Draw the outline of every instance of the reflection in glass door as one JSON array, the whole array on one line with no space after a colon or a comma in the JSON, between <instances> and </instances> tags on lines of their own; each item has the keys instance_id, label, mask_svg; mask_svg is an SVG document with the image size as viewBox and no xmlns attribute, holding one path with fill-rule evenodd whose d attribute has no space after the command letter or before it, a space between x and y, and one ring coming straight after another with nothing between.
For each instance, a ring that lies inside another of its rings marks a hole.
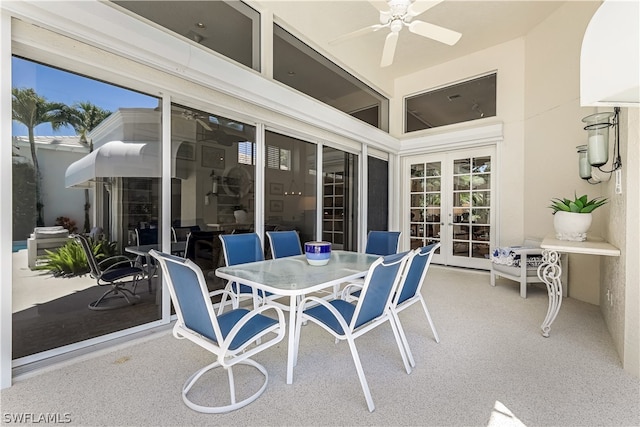
<instances>
[{"instance_id":1,"label":"reflection in glass door","mask_svg":"<svg viewBox=\"0 0 640 427\"><path fill-rule=\"evenodd\" d=\"M414 248L441 241L441 248L434 258L434 262L449 265L477 268L489 268L489 251L492 233L492 161L491 150L485 149L472 152L449 153L411 158L408 162L409 184L409 225L410 247Z\"/></svg>"}]
</instances>

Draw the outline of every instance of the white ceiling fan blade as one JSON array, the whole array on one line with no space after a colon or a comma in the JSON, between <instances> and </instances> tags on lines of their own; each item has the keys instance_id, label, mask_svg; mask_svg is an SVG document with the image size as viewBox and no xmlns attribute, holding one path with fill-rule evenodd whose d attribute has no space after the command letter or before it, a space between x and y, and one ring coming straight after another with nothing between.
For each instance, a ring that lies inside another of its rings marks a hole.
<instances>
[{"instance_id":1,"label":"white ceiling fan blade","mask_svg":"<svg viewBox=\"0 0 640 427\"><path fill-rule=\"evenodd\" d=\"M444 0L415 0L408 8L407 14L411 16L411 17L415 17L423 13L442 2Z\"/></svg>"},{"instance_id":2,"label":"white ceiling fan blade","mask_svg":"<svg viewBox=\"0 0 640 427\"><path fill-rule=\"evenodd\" d=\"M461 33L445 28L432 24L421 21L414 21L409 24L409 30L413 33L450 45L456 44L462 35Z\"/></svg>"},{"instance_id":3,"label":"white ceiling fan blade","mask_svg":"<svg viewBox=\"0 0 640 427\"><path fill-rule=\"evenodd\" d=\"M358 30L345 34L339 37L328 42L329 45L335 45L343 42L347 40L361 36L370 33L377 31L386 26L379 24L375 24L368 27L362 28Z\"/></svg>"},{"instance_id":4,"label":"white ceiling fan blade","mask_svg":"<svg viewBox=\"0 0 640 427\"><path fill-rule=\"evenodd\" d=\"M392 32L387 35L384 46L382 56L380 67L384 67L389 66L393 61L394 56L396 48L398 37L398 32Z\"/></svg>"},{"instance_id":5,"label":"white ceiling fan blade","mask_svg":"<svg viewBox=\"0 0 640 427\"><path fill-rule=\"evenodd\" d=\"M204 121L198 118L194 119L203 127L207 130L210 131L212 131L212 128Z\"/></svg>"}]
</instances>

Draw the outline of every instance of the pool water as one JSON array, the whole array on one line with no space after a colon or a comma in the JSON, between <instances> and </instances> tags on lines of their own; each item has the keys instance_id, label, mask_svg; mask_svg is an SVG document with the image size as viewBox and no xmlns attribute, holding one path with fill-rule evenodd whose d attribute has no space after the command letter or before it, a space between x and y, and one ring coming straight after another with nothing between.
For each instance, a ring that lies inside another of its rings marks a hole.
<instances>
[{"instance_id":1,"label":"pool water","mask_svg":"<svg viewBox=\"0 0 640 427\"><path fill-rule=\"evenodd\" d=\"M20 250L28 249L27 248L27 241L25 240L23 241L13 241L12 250L14 253Z\"/></svg>"}]
</instances>

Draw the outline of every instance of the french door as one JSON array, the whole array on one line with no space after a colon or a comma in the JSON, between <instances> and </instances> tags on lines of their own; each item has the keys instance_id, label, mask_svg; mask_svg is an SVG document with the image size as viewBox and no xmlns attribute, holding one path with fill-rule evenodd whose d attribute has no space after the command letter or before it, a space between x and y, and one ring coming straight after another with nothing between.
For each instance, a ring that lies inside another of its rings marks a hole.
<instances>
[{"instance_id":1,"label":"french door","mask_svg":"<svg viewBox=\"0 0 640 427\"><path fill-rule=\"evenodd\" d=\"M484 148L407 157L403 162L403 235L412 249L435 242L441 242L440 250L434 255L433 262L445 265L484 269L490 269L489 255L493 234L494 213L493 204L495 199L493 166L494 148Z\"/></svg>"}]
</instances>

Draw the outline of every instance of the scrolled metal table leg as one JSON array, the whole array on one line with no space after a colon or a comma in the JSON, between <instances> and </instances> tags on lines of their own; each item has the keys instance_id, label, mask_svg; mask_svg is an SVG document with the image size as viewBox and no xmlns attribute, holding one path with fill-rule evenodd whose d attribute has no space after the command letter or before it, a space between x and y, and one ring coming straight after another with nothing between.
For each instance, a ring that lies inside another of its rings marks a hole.
<instances>
[{"instance_id":1,"label":"scrolled metal table leg","mask_svg":"<svg viewBox=\"0 0 640 427\"><path fill-rule=\"evenodd\" d=\"M541 326L542 334L545 337L549 337L550 328L558 313L562 302L562 284L560 278L562 272L560 262L560 254L553 250L544 249L542 253L543 258L543 262L538 268L537 273L539 278L546 284L549 298L549 304L546 316Z\"/></svg>"}]
</instances>

